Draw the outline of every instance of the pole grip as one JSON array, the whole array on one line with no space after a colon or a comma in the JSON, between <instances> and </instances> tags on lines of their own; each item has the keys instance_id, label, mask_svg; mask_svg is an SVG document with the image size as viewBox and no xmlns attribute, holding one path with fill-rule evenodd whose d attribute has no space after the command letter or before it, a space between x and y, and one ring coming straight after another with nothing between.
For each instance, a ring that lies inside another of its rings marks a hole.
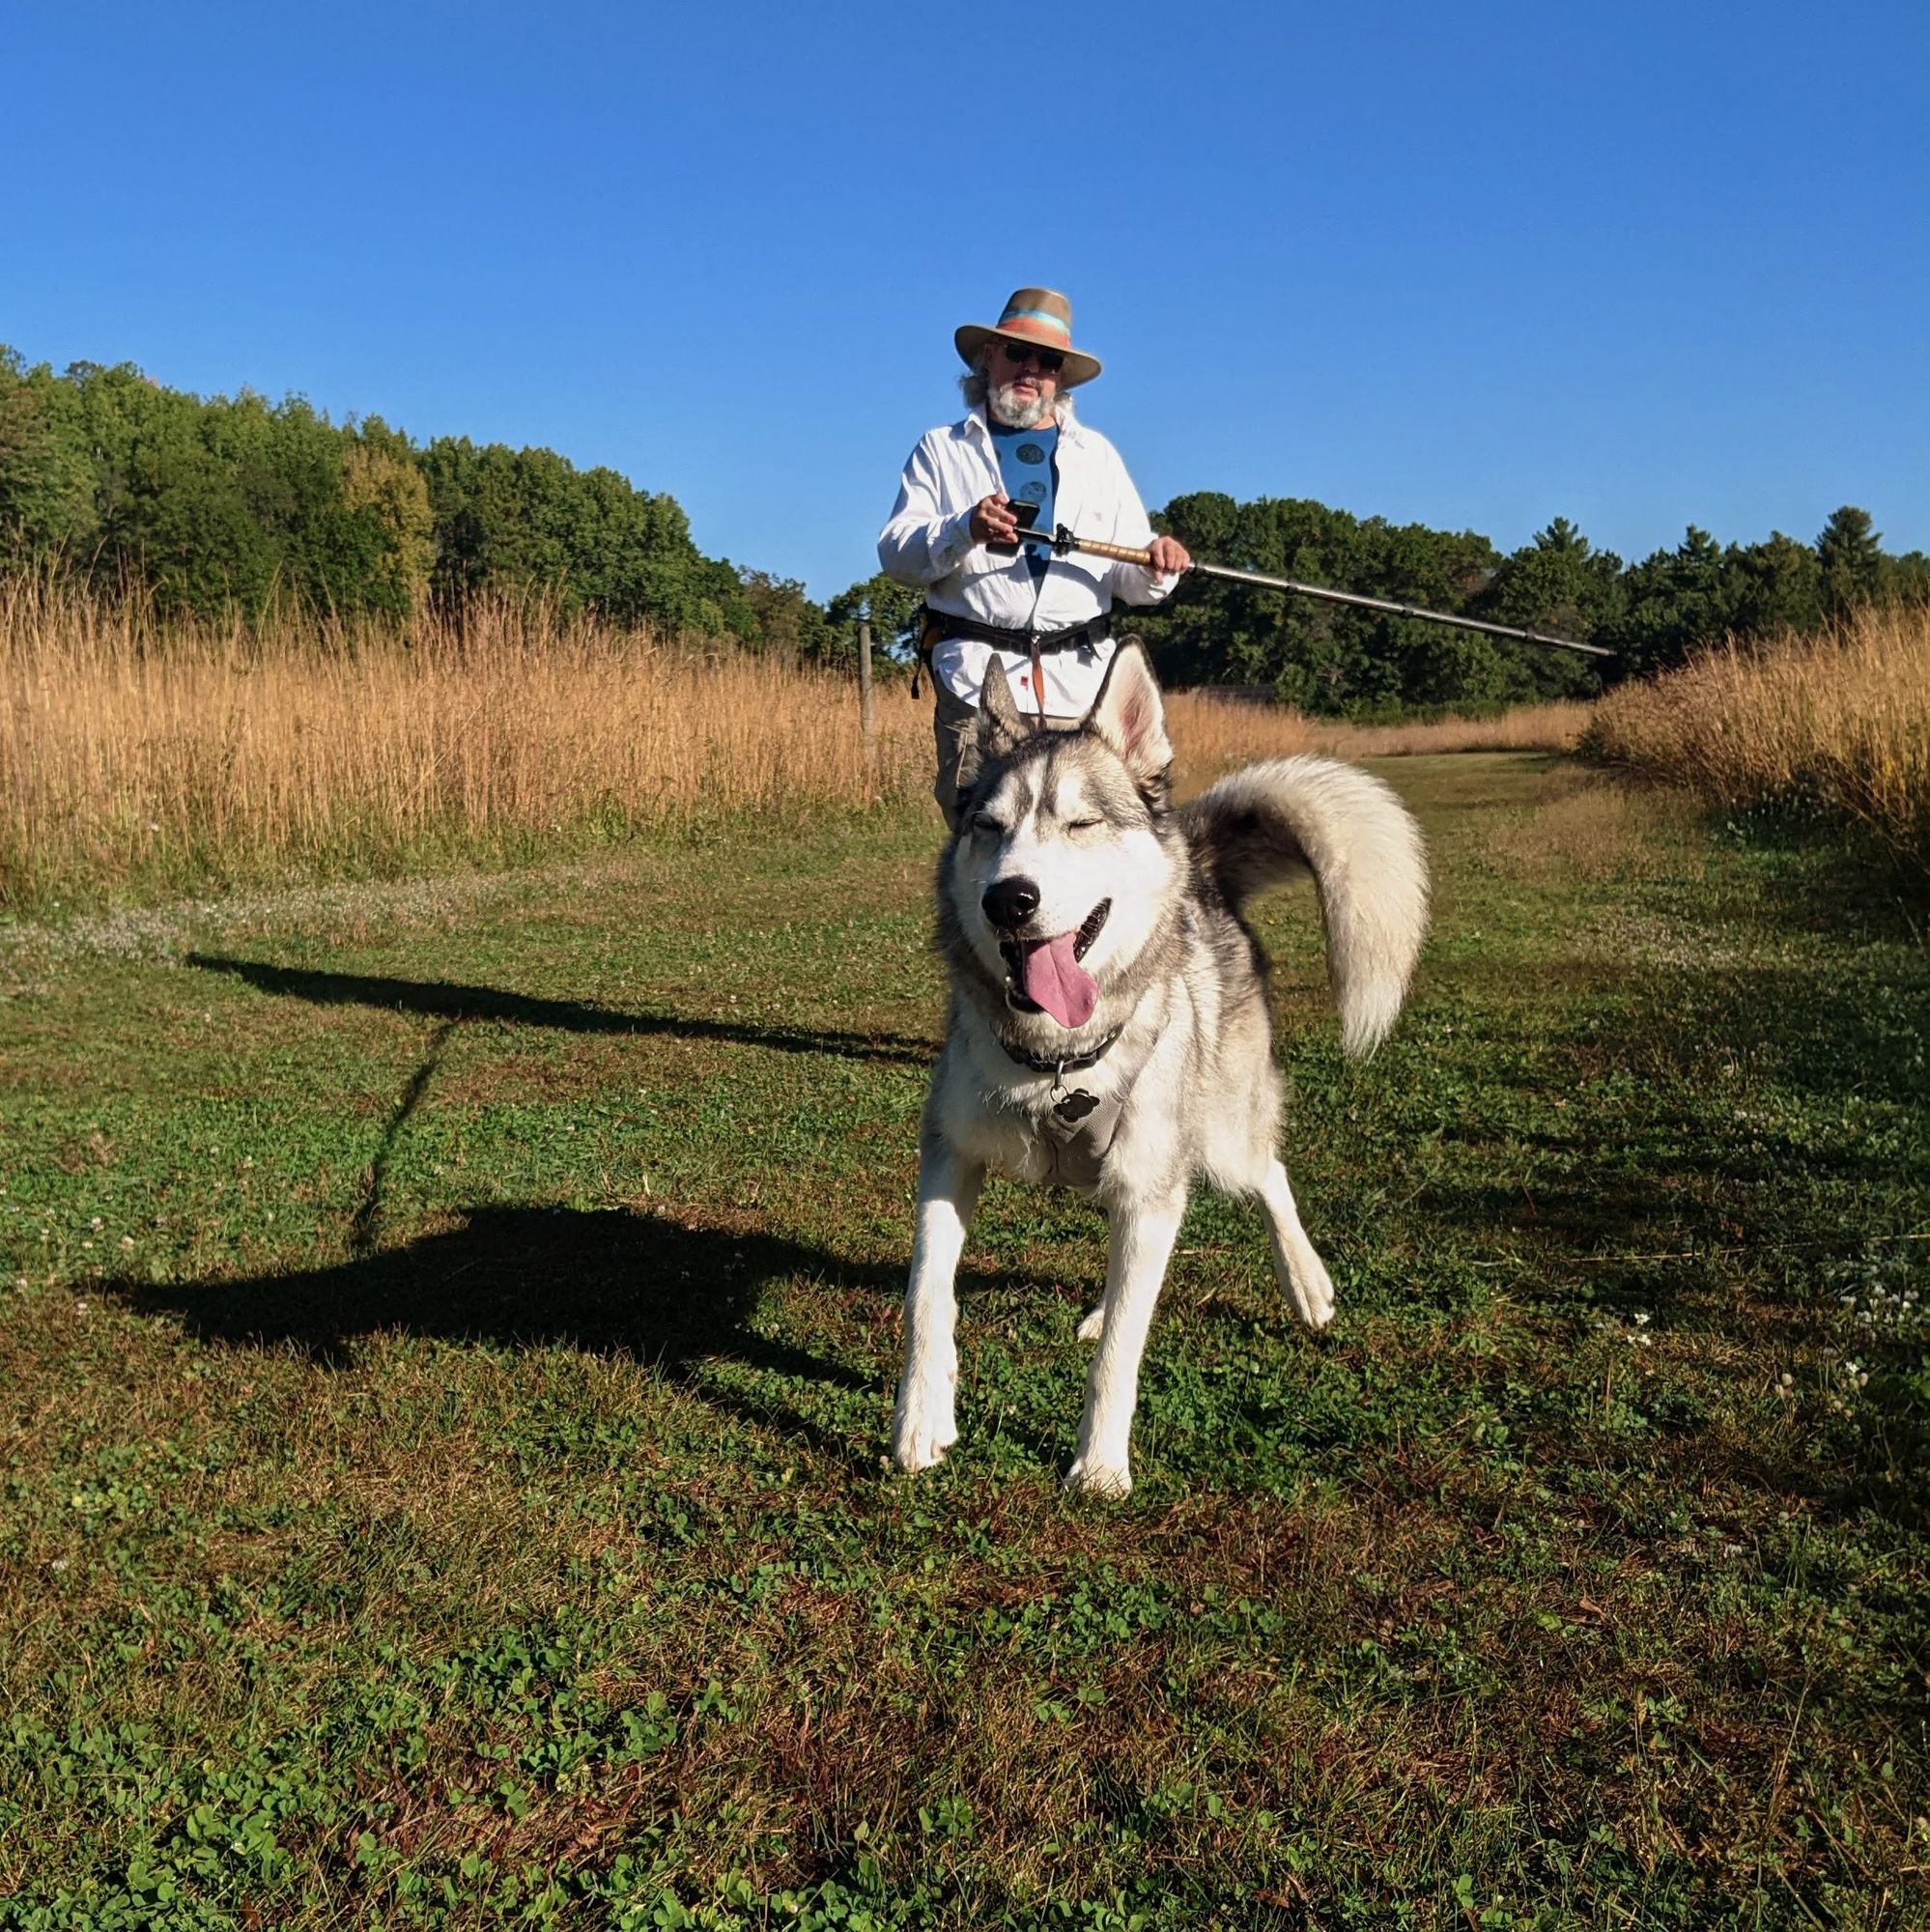
<instances>
[{"instance_id":1,"label":"pole grip","mask_svg":"<svg viewBox=\"0 0 1930 1932\"><path fill-rule=\"evenodd\" d=\"M1082 537L1077 540L1077 548L1082 552L1112 559L1149 567L1150 557L1149 550L1120 545Z\"/></svg>"}]
</instances>

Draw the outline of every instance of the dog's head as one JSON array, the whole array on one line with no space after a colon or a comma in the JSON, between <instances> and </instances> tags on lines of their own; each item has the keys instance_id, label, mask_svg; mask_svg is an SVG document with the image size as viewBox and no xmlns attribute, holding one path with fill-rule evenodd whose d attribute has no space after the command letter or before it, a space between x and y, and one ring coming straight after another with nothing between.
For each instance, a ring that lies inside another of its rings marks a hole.
<instances>
[{"instance_id":1,"label":"dog's head","mask_svg":"<svg viewBox=\"0 0 1930 1932\"><path fill-rule=\"evenodd\" d=\"M1054 731L1028 723L1019 712L998 660L988 666L977 736L961 770L958 824L947 859L943 896L958 934L988 979L1003 983L1006 1003L1049 1043L1088 1024L1136 961L1166 912L1177 867L1167 808L1173 754L1157 686L1142 648L1128 642L1115 654L1093 710L1076 732Z\"/></svg>"}]
</instances>

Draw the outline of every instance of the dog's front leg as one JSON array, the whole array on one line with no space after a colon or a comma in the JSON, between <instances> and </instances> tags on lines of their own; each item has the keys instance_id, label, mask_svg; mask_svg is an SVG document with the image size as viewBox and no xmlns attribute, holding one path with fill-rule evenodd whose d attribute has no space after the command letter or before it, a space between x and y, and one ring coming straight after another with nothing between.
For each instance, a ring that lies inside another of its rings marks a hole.
<instances>
[{"instance_id":1,"label":"dog's front leg","mask_svg":"<svg viewBox=\"0 0 1930 1932\"><path fill-rule=\"evenodd\" d=\"M955 1438L955 1386L957 1378L955 1275L984 1174L983 1165L966 1161L944 1139L932 1134L922 1147L915 1246L904 1312L905 1355L894 1424L894 1458L897 1467L911 1473L936 1464Z\"/></svg>"},{"instance_id":2,"label":"dog's front leg","mask_svg":"<svg viewBox=\"0 0 1930 1932\"><path fill-rule=\"evenodd\" d=\"M1183 1191L1175 1202L1115 1208L1112 1215L1107 1285L1102 1304L1102 1330L1091 1369L1076 1458L1066 1476L1067 1489L1122 1497L1130 1492L1129 1438L1141 1360L1154 1308L1185 1208Z\"/></svg>"}]
</instances>

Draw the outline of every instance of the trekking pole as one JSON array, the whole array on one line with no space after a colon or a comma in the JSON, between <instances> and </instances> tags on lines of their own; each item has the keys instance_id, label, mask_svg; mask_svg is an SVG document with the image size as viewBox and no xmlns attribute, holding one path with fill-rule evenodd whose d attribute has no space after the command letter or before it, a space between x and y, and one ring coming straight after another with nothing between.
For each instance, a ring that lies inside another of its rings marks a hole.
<instances>
[{"instance_id":1,"label":"trekking pole","mask_svg":"<svg viewBox=\"0 0 1930 1932\"><path fill-rule=\"evenodd\" d=\"M1318 599L1607 658L1619 655L1611 649L1542 632L1430 611L1423 608L1224 565L1194 561L1188 573L1256 585ZM1053 532L1020 530L1019 540L1049 545L1056 555L1078 552L1150 567L1149 551L1076 536L1063 524Z\"/></svg>"}]
</instances>

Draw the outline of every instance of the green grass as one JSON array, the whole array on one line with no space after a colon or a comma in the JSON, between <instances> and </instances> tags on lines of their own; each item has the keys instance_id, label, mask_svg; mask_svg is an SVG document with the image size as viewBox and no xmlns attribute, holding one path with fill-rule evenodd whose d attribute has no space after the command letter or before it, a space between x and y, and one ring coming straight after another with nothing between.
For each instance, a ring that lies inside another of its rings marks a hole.
<instances>
[{"instance_id":1,"label":"green grass","mask_svg":"<svg viewBox=\"0 0 1930 1932\"><path fill-rule=\"evenodd\" d=\"M1341 1311L1318 1343L1282 1307L1257 1214L1203 1196L1182 1237L1148 1357L1127 1505L1064 1499L1086 1355L1072 1333L1102 1271L1102 1224L1079 1202L995 1183L966 1259L959 1446L946 1468L911 1482L884 1470L922 1085L942 1009L924 897L935 835L922 816L846 823L821 838L657 843L569 869L0 931L0 1926L1910 1926L1930 1923L1930 1559L1921 1468L1930 1412L1930 961L1816 857L1742 850L1620 807L1595 832L1573 773L1532 757L1403 759L1386 770L1428 823L1441 886L1412 1011L1367 1067L1339 1060L1308 895L1264 907L1292 1105L1284 1151Z\"/></svg>"}]
</instances>

